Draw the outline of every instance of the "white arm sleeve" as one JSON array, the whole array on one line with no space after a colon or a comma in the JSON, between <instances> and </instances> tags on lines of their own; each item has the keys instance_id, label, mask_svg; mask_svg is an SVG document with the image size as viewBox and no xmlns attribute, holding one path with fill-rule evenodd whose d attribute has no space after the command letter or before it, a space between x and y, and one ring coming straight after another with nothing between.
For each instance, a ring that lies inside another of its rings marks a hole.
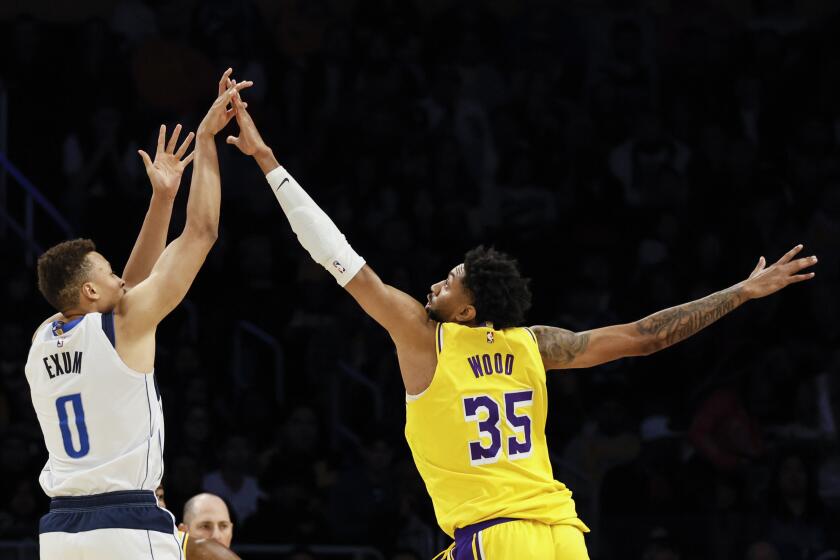
<instances>
[{"instance_id":1,"label":"white arm sleeve","mask_svg":"<svg viewBox=\"0 0 840 560\"><path fill-rule=\"evenodd\" d=\"M312 258L334 276L339 285L343 287L355 276L366 261L354 251L338 228L284 168L281 166L267 173L266 178L300 243L310 254Z\"/></svg>"}]
</instances>

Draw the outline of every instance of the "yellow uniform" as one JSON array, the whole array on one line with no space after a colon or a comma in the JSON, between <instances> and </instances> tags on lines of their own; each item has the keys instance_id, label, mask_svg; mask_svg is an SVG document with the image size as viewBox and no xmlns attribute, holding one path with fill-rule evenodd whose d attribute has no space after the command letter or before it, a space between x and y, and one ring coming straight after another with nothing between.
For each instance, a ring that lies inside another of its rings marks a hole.
<instances>
[{"instance_id":1,"label":"yellow uniform","mask_svg":"<svg viewBox=\"0 0 840 560\"><path fill-rule=\"evenodd\" d=\"M437 366L431 385L421 394L407 397L406 436L416 464L431 497L439 525L448 534L476 549L475 558L485 558L480 549L495 539L494 550L499 551L503 543L496 537L506 531L512 538L541 542L539 558L587 558L581 534L589 529L578 519L570 491L553 477L545 435L547 408L546 375L534 333L528 328L493 329L490 325L472 328L454 323L440 323L436 330ZM582 555L554 556L557 545L552 539L555 532L579 542ZM488 553L490 558L518 557L501 553ZM528 521L497 524L511 519ZM554 525L566 526L553 532ZM565 533L569 525L576 530ZM543 535L529 534L530 529Z\"/></svg>"},{"instance_id":2,"label":"yellow uniform","mask_svg":"<svg viewBox=\"0 0 840 560\"><path fill-rule=\"evenodd\" d=\"M181 550L185 559L186 557L187 549L187 545L189 538L188 532L182 531L179 528L176 532L176 536L178 540Z\"/></svg>"}]
</instances>

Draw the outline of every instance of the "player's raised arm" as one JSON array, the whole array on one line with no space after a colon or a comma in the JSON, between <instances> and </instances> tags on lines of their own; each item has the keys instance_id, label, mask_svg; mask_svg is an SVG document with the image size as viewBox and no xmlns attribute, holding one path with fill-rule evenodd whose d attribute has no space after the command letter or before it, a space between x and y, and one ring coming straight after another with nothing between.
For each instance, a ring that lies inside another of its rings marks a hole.
<instances>
[{"instance_id":1,"label":"player's raised arm","mask_svg":"<svg viewBox=\"0 0 840 560\"><path fill-rule=\"evenodd\" d=\"M406 387L409 391L429 380L434 367L425 362L435 361L433 338L435 325L429 318L423 305L411 296L383 282L353 249L336 225L279 163L261 137L242 101L237 97L234 102L240 133L238 137L228 136L227 142L234 145L245 154L254 157L264 174L300 243L310 254L312 258L334 276L339 285L345 288L368 314L388 331L397 346ZM421 378L429 377L415 384L413 364L407 363L409 350L413 356L419 354Z\"/></svg>"},{"instance_id":2,"label":"player's raised arm","mask_svg":"<svg viewBox=\"0 0 840 560\"><path fill-rule=\"evenodd\" d=\"M197 129L194 166L186 214L186 223L182 234L168 245L155 264L149 277L124 296L119 312L126 327L133 332L152 332L158 323L182 300L193 281L217 237L220 206L220 177L214 136L233 118L234 110L227 108L234 93L250 86L252 82L243 82L229 88L219 95ZM223 84L227 79L229 71L222 78Z\"/></svg>"},{"instance_id":3,"label":"player's raised arm","mask_svg":"<svg viewBox=\"0 0 840 560\"><path fill-rule=\"evenodd\" d=\"M803 270L816 264L816 256L794 259L804 246L798 244L770 267L765 268L765 260L762 256L749 278L731 287L698 300L663 310L633 323L611 326L578 333L550 326L533 326L546 369L583 368L597 365L625 357L647 355L671 346L693 335L729 313L750 299L756 299L770 295L791 284L814 278L814 272L802 273Z\"/></svg>"},{"instance_id":4,"label":"player's raised arm","mask_svg":"<svg viewBox=\"0 0 840 560\"><path fill-rule=\"evenodd\" d=\"M166 126L161 124L154 161L142 150L138 151L153 189L150 204L139 234L123 272L123 279L129 289L146 279L165 248L168 230L175 198L177 194L183 172L192 160L195 152L185 155L194 137L193 131L189 133L179 148L175 150L181 130L181 125L177 124L168 142L166 142Z\"/></svg>"}]
</instances>

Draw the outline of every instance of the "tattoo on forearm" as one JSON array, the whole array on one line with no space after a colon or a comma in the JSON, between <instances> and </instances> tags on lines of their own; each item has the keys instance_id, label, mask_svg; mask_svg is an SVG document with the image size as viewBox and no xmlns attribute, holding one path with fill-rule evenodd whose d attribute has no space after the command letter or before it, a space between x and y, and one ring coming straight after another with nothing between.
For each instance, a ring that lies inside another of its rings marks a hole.
<instances>
[{"instance_id":1,"label":"tattoo on forearm","mask_svg":"<svg viewBox=\"0 0 840 560\"><path fill-rule=\"evenodd\" d=\"M568 330L556 328L535 328L539 344L540 351L543 356L548 362L561 366L570 364L577 356L581 354L587 349L590 337L589 333L582 333L578 334Z\"/></svg>"},{"instance_id":2,"label":"tattoo on forearm","mask_svg":"<svg viewBox=\"0 0 840 560\"><path fill-rule=\"evenodd\" d=\"M661 311L636 322L638 333L655 336L657 349L661 349L672 345L691 336L735 309L743 301L740 288L731 288L726 290L712 294L702 299Z\"/></svg>"}]
</instances>

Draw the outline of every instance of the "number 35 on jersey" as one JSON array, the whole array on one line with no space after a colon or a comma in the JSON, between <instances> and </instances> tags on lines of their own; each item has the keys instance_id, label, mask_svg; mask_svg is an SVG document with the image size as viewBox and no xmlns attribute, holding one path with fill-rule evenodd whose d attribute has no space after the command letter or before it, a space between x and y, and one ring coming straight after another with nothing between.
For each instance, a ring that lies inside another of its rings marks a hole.
<instances>
[{"instance_id":1,"label":"number 35 on jersey","mask_svg":"<svg viewBox=\"0 0 840 560\"><path fill-rule=\"evenodd\" d=\"M464 397L463 401L464 417L467 422L476 423L478 439L467 442L470 465L476 466L495 463L502 459L503 453L508 460L513 461L529 457L532 451L531 430L532 422L529 414L532 404L533 390L528 390L504 392L501 403L488 394ZM503 416L506 430L501 429ZM505 436L505 432L512 435Z\"/></svg>"}]
</instances>

